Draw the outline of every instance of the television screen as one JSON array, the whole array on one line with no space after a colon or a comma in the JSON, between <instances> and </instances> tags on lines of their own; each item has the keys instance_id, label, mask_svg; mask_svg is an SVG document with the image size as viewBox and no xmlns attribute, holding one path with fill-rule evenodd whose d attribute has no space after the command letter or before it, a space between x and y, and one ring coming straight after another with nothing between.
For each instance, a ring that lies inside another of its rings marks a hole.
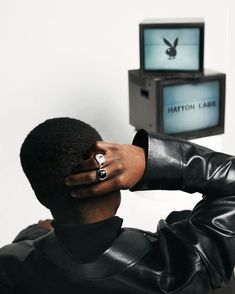
<instances>
[{"instance_id":1,"label":"television screen","mask_svg":"<svg viewBox=\"0 0 235 294\"><path fill-rule=\"evenodd\" d=\"M163 88L163 129L165 134L174 134L198 130L215 127L219 125L220 113L220 85L218 79L213 81L211 81L189 84L165 86Z\"/></svg>"},{"instance_id":2,"label":"television screen","mask_svg":"<svg viewBox=\"0 0 235 294\"><path fill-rule=\"evenodd\" d=\"M191 74L199 74L203 72L204 49L204 22L202 18L190 19L169 19L147 20L141 23L139 27L140 31L140 64L141 70L147 72L171 73L178 72Z\"/></svg>"},{"instance_id":3,"label":"television screen","mask_svg":"<svg viewBox=\"0 0 235 294\"><path fill-rule=\"evenodd\" d=\"M129 103L130 123L137 129L144 129L153 134L158 133L162 133L188 139L197 138L212 135L224 133L226 74L206 70L200 78L188 78L184 79L170 78L163 76L156 76L148 73L144 73L140 70L129 70Z\"/></svg>"},{"instance_id":4,"label":"television screen","mask_svg":"<svg viewBox=\"0 0 235 294\"><path fill-rule=\"evenodd\" d=\"M200 28L144 28L144 66L145 70L183 70L196 71L200 70Z\"/></svg>"}]
</instances>

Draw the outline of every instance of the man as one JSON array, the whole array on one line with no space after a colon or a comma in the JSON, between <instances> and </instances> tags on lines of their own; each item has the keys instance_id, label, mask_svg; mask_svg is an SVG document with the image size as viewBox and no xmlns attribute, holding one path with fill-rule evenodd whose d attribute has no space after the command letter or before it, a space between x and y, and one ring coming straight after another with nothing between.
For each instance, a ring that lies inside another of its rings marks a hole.
<instances>
[{"instance_id":1,"label":"man","mask_svg":"<svg viewBox=\"0 0 235 294\"><path fill-rule=\"evenodd\" d=\"M152 138L144 131L138 131L132 145L121 145L102 142L98 133L90 126L80 121L67 118L50 119L36 127L26 138L21 149L21 161L23 169L39 201L51 210L54 220L52 224L54 228L50 233L34 240L25 240L3 247L0 251L0 293L71 293L119 293L190 293L199 294L207 293L210 289L225 286L231 276L235 260L235 158L185 141L161 135ZM160 221L156 234L134 229L121 228L122 220L115 215L120 203L120 189L142 190L147 189L180 189L189 193L200 192L205 196L191 212L173 213L164 221Z\"/></svg>"}]
</instances>

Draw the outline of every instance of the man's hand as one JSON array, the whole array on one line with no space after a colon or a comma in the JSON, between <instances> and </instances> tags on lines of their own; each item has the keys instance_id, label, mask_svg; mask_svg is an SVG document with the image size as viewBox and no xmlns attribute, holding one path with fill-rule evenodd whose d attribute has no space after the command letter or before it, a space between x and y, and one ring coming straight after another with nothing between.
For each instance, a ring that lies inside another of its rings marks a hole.
<instances>
[{"instance_id":1,"label":"man's hand","mask_svg":"<svg viewBox=\"0 0 235 294\"><path fill-rule=\"evenodd\" d=\"M70 176L65 179L65 184L74 188L71 195L76 198L90 197L107 194L107 193L117 191L121 189L130 189L138 182L139 182L143 175L145 170L145 153L143 149L134 145L120 144L116 144L98 141L92 149L89 158L81 163L78 168L78 173ZM99 166L94 156L99 153L105 154L105 162L101 167L106 171L107 177L104 181L97 180L97 175L96 173Z\"/></svg>"},{"instance_id":2,"label":"man's hand","mask_svg":"<svg viewBox=\"0 0 235 294\"><path fill-rule=\"evenodd\" d=\"M51 225L52 220L51 219L47 219L45 220L39 220L39 223L38 221L37 226L48 230L51 231L53 228Z\"/></svg>"}]
</instances>

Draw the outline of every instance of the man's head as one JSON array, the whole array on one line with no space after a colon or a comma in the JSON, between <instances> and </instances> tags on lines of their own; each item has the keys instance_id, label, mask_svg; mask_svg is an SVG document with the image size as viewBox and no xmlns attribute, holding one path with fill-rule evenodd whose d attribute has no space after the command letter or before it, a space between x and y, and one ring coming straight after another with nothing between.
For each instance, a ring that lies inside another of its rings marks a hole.
<instances>
[{"instance_id":1,"label":"man's head","mask_svg":"<svg viewBox=\"0 0 235 294\"><path fill-rule=\"evenodd\" d=\"M68 118L57 118L50 119L39 125L30 132L22 145L20 156L23 169L39 201L45 206L50 209L54 217L66 221L77 221L84 222L89 221L89 215L92 215L98 208L104 206L106 202L110 204L109 194L98 199L91 198L77 199L73 199L70 195L71 189L64 184L65 178L75 172L79 163L86 158L87 153L94 143L102 139L98 132L89 125L79 120Z\"/></svg>"}]
</instances>

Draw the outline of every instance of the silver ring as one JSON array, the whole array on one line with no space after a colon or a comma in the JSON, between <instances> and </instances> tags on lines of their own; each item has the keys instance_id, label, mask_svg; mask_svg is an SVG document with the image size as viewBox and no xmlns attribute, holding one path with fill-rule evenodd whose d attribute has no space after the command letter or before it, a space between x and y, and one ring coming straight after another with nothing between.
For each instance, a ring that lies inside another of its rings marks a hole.
<instances>
[{"instance_id":1,"label":"silver ring","mask_svg":"<svg viewBox=\"0 0 235 294\"><path fill-rule=\"evenodd\" d=\"M107 174L105 169L98 169L96 172L97 179L98 181L102 181L106 179L107 179Z\"/></svg>"},{"instance_id":2,"label":"silver ring","mask_svg":"<svg viewBox=\"0 0 235 294\"><path fill-rule=\"evenodd\" d=\"M95 155L95 159L99 167L101 167L105 162L105 156L103 154L99 153Z\"/></svg>"}]
</instances>

